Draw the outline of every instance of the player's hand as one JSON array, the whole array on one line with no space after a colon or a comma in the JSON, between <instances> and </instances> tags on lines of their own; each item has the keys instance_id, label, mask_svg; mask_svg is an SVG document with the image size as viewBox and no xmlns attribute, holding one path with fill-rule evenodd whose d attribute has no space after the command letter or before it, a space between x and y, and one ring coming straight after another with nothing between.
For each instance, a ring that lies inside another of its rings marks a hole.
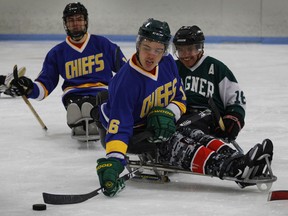
<instances>
[{"instance_id":1,"label":"player's hand","mask_svg":"<svg viewBox=\"0 0 288 216\"><path fill-rule=\"evenodd\" d=\"M148 115L147 120L147 130L148 130L153 132L154 136L147 139L150 142L154 143L166 141L174 134L176 130L175 121L175 114L170 110L166 108L160 107L153 107Z\"/></svg>"},{"instance_id":2,"label":"player's hand","mask_svg":"<svg viewBox=\"0 0 288 216\"><path fill-rule=\"evenodd\" d=\"M223 117L223 122L225 126L225 131L222 131L220 127L218 126L215 131L215 136L219 137L220 138L228 139L228 141L230 141L235 140L238 135L240 131L243 127L244 125L244 121L242 117L238 114L234 113L230 113L232 114L228 114Z\"/></svg>"},{"instance_id":3,"label":"player's hand","mask_svg":"<svg viewBox=\"0 0 288 216\"><path fill-rule=\"evenodd\" d=\"M11 93L11 95L15 96L19 96L26 95L26 96L32 92L33 88L34 85L32 80L30 78L23 76L17 79L13 79L11 82L11 87L9 89Z\"/></svg>"},{"instance_id":4,"label":"player's hand","mask_svg":"<svg viewBox=\"0 0 288 216\"><path fill-rule=\"evenodd\" d=\"M123 172L124 168L124 167L118 158L101 158L97 160L97 164L98 163L96 168L100 183L101 187L103 187L103 191L104 195L111 197L112 197L119 193L119 192L125 188L125 184L123 179L119 178L119 175Z\"/></svg>"}]
</instances>

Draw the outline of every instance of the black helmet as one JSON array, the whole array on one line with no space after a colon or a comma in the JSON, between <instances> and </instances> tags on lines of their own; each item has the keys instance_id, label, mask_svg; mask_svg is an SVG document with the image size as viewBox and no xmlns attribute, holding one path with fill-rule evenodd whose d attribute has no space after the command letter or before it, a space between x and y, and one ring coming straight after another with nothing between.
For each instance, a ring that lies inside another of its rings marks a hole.
<instances>
[{"instance_id":1,"label":"black helmet","mask_svg":"<svg viewBox=\"0 0 288 216\"><path fill-rule=\"evenodd\" d=\"M71 3L67 4L63 12L63 22L64 28L68 36L69 36L73 39L79 40L86 34L88 27L88 14L87 10L84 5L83 5L79 2L74 2L76 3ZM80 32L70 32L66 25L66 19L67 17L75 15L75 14L79 14L84 15L84 18L86 22L85 28L86 29Z\"/></svg>"},{"instance_id":2,"label":"black helmet","mask_svg":"<svg viewBox=\"0 0 288 216\"><path fill-rule=\"evenodd\" d=\"M71 3L67 4L63 12L63 17L64 21L68 16L76 15L74 14L80 14L84 15L85 19L87 19L88 15L87 9L79 2L74 2L76 3Z\"/></svg>"},{"instance_id":3,"label":"black helmet","mask_svg":"<svg viewBox=\"0 0 288 216\"><path fill-rule=\"evenodd\" d=\"M154 41L159 42L165 45L168 45L170 41L171 37L170 30L168 23L164 21L164 22L158 20L152 19L154 18L149 18L149 19L145 21L141 27L139 28L138 35L151 40Z\"/></svg>"},{"instance_id":4,"label":"black helmet","mask_svg":"<svg viewBox=\"0 0 288 216\"><path fill-rule=\"evenodd\" d=\"M205 39L204 35L202 31L198 26L194 25L192 26L182 26L176 33L173 39L173 40L174 45L186 45L199 44L203 44Z\"/></svg>"}]
</instances>

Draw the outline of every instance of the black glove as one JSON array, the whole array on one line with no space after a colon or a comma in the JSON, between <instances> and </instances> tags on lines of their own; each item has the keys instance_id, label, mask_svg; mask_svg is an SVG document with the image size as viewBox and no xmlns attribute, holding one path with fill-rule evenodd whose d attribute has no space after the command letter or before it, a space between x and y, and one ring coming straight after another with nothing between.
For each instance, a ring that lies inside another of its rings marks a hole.
<instances>
[{"instance_id":1,"label":"black glove","mask_svg":"<svg viewBox=\"0 0 288 216\"><path fill-rule=\"evenodd\" d=\"M223 118L223 122L225 126L225 131L222 131L220 127L216 127L215 132L215 136L221 138L228 139L228 141L230 141L235 140L238 135L238 134L243 127L244 125L244 120L242 116L240 114L236 113L229 113L231 114L226 114Z\"/></svg>"},{"instance_id":2,"label":"black glove","mask_svg":"<svg viewBox=\"0 0 288 216\"><path fill-rule=\"evenodd\" d=\"M32 80L27 77L23 76L17 79L13 79L11 82L11 87L9 89L11 93L11 95L15 96L19 96L26 95L26 96L32 92L33 88L34 85Z\"/></svg>"},{"instance_id":3,"label":"black glove","mask_svg":"<svg viewBox=\"0 0 288 216\"><path fill-rule=\"evenodd\" d=\"M176 130L175 121L175 114L170 110L166 108L160 107L156 106L158 107L153 107L148 115L147 120L147 129L154 132L154 136L147 139L150 142L154 143L166 141L174 134Z\"/></svg>"}]
</instances>

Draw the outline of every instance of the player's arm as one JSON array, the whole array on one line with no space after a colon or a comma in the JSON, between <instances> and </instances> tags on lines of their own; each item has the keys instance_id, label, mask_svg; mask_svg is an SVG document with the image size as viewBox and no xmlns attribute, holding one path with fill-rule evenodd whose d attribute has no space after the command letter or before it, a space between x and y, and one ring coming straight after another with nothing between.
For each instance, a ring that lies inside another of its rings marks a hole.
<instances>
[{"instance_id":1,"label":"player's arm","mask_svg":"<svg viewBox=\"0 0 288 216\"><path fill-rule=\"evenodd\" d=\"M122 51L120 47L116 45L115 54L115 68L114 72L118 72L123 65L127 62L127 60Z\"/></svg>"},{"instance_id":2,"label":"player's arm","mask_svg":"<svg viewBox=\"0 0 288 216\"><path fill-rule=\"evenodd\" d=\"M113 85L109 90L109 99L108 103L111 103L111 107L110 112L109 119L105 141L106 141L106 158L100 158L97 162L97 173L99 178L100 184L104 189L103 193L107 196L113 197L118 193L124 188L124 182L119 179L119 176L122 172L126 164L125 155L127 151L128 147L129 140L133 133L134 118L132 113L134 109L133 105L135 100L132 95L127 93L127 88L121 88L113 89Z\"/></svg>"},{"instance_id":3,"label":"player's arm","mask_svg":"<svg viewBox=\"0 0 288 216\"><path fill-rule=\"evenodd\" d=\"M219 128L216 128L216 136L223 138L228 138L228 140L235 140L238 135L240 131L244 126L245 123L244 118L245 120L246 99L244 93L241 89L236 79L230 70L226 67L225 76L219 84L219 90L222 101L225 108L223 115L223 122L225 126L225 131L223 131Z\"/></svg>"}]
</instances>

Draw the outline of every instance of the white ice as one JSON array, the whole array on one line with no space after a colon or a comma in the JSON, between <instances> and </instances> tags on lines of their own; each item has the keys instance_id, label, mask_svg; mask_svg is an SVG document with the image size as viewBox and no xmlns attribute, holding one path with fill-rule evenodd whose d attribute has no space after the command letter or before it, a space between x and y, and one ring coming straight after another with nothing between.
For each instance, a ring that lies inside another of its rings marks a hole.
<instances>
[{"instance_id":1,"label":"white ice","mask_svg":"<svg viewBox=\"0 0 288 216\"><path fill-rule=\"evenodd\" d=\"M96 160L104 156L105 152L98 142L80 143L70 137L70 130L66 124L66 113L61 103L61 81L58 87L48 98L40 102L34 100L30 101L48 128L47 132L43 131L41 127L27 106L21 98L11 98L2 94L0 101L0 216L25 216L38 215L61 216L132 215L156 215L223 216L238 215L271 216L288 215L288 201L279 201L267 202L267 193L258 192L257 187L249 187L241 190L235 183L214 178L191 175L177 174L172 175L170 184L156 184L140 183L129 181L126 185L126 189L115 198L107 198L102 194L87 201L79 204L57 206L47 205L47 210L42 212L32 211L32 203L43 203L42 192L71 194L87 193L99 187L99 182L95 170ZM246 124L237 140L246 153L252 146L266 138L270 138L274 143L274 158L272 166L274 173L278 178L270 190L287 189L288 171L288 99L287 95L288 67L288 45L241 44L206 44L205 49L206 53L223 61L233 71L246 95L247 103L247 111ZM36 42L20 41L0 42L0 74L6 74L12 71L14 64L27 67L26 75L34 80L41 69L43 60L46 54L52 46L56 45L59 41L40 41ZM129 58L135 50L134 43L119 43L125 55Z\"/></svg>"}]
</instances>

